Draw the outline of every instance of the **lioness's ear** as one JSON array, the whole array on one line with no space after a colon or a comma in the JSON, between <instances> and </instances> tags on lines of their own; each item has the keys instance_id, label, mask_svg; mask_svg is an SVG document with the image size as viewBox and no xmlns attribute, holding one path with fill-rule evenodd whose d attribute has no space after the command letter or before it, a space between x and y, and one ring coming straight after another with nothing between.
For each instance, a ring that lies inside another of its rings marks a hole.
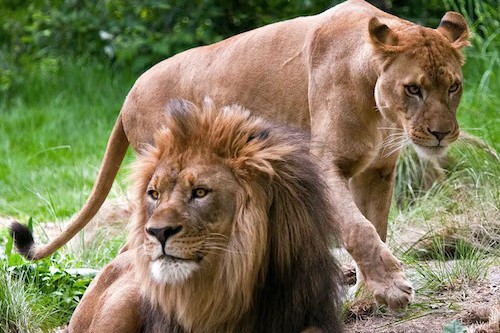
<instances>
[{"instance_id":1,"label":"lioness's ear","mask_svg":"<svg viewBox=\"0 0 500 333\"><path fill-rule=\"evenodd\" d=\"M470 45L468 38L469 38L470 34L465 18L461 14L454 12L447 12L441 20L437 30L447 38L452 44L456 48L461 48Z\"/></svg>"},{"instance_id":2,"label":"lioness's ear","mask_svg":"<svg viewBox=\"0 0 500 333\"><path fill-rule=\"evenodd\" d=\"M396 46L398 43L398 35L385 24L381 23L376 17L372 17L369 22L368 28L370 37L372 42L375 46L383 49L389 51L391 48L391 46Z\"/></svg>"}]
</instances>

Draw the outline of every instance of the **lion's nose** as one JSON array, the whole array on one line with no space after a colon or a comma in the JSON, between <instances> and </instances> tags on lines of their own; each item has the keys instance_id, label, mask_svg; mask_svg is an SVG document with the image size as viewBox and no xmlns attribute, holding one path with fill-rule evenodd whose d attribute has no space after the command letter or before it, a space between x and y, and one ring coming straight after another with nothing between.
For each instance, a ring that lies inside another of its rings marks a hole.
<instances>
[{"instance_id":1,"label":"lion's nose","mask_svg":"<svg viewBox=\"0 0 500 333\"><path fill-rule=\"evenodd\" d=\"M452 132L450 131L442 132L434 131L433 131L429 129L427 130L440 142L450 133Z\"/></svg>"},{"instance_id":2,"label":"lion's nose","mask_svg":"<svg viewBox=\"0 0 500 333\"><path fill-rule=\"evenodd\" d=\"M146 228L147 233L153 236L159 240L162 244L165 244L169 237L170 237L176 234L181 231L182 227L181 226L177 226L175 227L155 228Z\"/></svg>"}]
</instances>

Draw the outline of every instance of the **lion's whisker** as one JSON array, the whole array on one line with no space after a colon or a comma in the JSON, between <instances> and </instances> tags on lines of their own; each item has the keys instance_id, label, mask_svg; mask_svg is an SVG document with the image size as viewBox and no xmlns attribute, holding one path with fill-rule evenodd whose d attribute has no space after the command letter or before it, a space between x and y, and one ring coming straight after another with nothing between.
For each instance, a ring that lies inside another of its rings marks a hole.
<instances>
[{"instance_id":1,"label":"lion's whisker","mask_svg":"<svg viewBox=\"0 0 500 333\"><path fill-rule=\"evenodd\" d=\"M387 157L391 155L397 151L408 145L411 142L410 139L406 139L406 140L401 141L399 145L394 145L391 150L385 152L384 157Z\"/></svg>"},{"instance_id":2,"label":"lion's whisker","mask_svg":"<svg viewBox=\"0 0 500 333\"><path fill-rule=\"evenodd\" d=\"M381 148L389 146L395 143L399 143L400 142L405 141L406 138L403 136L395 136L393 137L389 137L384 140L377 145L378 148Z\"/></svg>"},{"instance_id":3,"label":"lion's whisker","mask_svg":"<svg viewBox=\"0 0 500 333\"><path fill-rule=\"evenodd\" d=\"M381 126L376 128L379 130L384 131L391 131L397 133L404 133L406 129L394 127L387 127Z\"/></svg>"},{"instance_id":4,"label":"lion's whisker","mask_svg":"<svg viewBox=\"0 0 500 333\"><path fill-rule=\"evenodd\" d=\"M391 133L381 142L375 147L383 152L383 157L387 157L391 155L395 152L401 149L408 144L411 140L405 135L401 133Z\"/></svg>"},{"instance_id":5,"label":"lion's whisker","mask_svg":"<svg viewBox=\"0 0 500 333\"><path fill-rule=\"evenodd\" d=\"M230 237L226 235L217 233L211 233L207 235L205 239L209 239L211 238L215 239L230 240Z\"/></svg>"},{"instance_id":6,"label":"lion's whisker","mask_svg":"<svg viewBox=\"0 0 500 333\"><path fill-rule=\"evenodd\" d=\"M244 254L253 254L253 252L248 251L244 251L228 249L227 247L219 246L219 244L205 244L202 250L200 250L209 253L208 251L218 251L227 253ZM219 254L216 252L212 252L210 253Z\"/></svg>"},{"instance_id":7,"label":"lion's whisker","mask_svg":"<svg viewBox=\"0 0 500 333\"><path fill-rule=\"evenodd\" d=\"M390 109L390 107L388 106L375 106L374 108L375 110L379 110Z\"/></svg>"},{"instance_id":8,"label":"lion's whisker","mask_svg":"<svg viewBox=\"0 0 500 333\"><path fill-rule=\"evenodd\" d=\"M394 146L399 146L409 140L406 136L407 135L401 135L393 134L395 135L390 135L388 136L381 142L375 147L378 149L382 149L382 151L384 151L389 148L391 151Z\"/></svg>"}]
</instances>

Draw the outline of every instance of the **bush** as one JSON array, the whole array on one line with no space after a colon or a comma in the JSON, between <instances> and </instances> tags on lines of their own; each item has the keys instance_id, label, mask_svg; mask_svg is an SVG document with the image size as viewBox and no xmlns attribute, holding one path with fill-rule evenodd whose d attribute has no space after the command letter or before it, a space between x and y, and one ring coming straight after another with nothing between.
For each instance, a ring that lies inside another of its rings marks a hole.
<instances>
[{"instance_id":1,"label":"bush","mask_svg":"<svg viewBox=\"0 0 500 333\"><path fill-rule=\"evenodd\" d=\"M0 40L4 41L0 48L0 94L8 98L16 94L16 88L23 84L25 73L42 60L65 57L94 57L119 69L140 73L155 63L174 54L194 46L216 42L234 34L276 21L300 15L314 14L330 6L333 1L302 1L290 2L282 0L266 1L216 1L200 0L194 1L182 0L167 2L163 0L149 0L145 1L133 0L42 0L38 1L22 0L15 0L0 3L0 16L3 20L0 25Z\"/></svg>"}]
</instances>

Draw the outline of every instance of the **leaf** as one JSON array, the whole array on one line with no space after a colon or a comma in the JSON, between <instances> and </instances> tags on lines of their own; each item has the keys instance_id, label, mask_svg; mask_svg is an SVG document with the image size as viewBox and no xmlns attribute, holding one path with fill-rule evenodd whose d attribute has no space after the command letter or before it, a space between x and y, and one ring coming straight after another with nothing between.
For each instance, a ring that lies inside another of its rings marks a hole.
<instances>
[{"instance_id":1,"label":"leaf","mask_svg":"<svg viewBox=\"0 0 500 333\"><path fill-rule=\"evenodd\" d=\"M466 332L466 330L464 326L457 320L454 320L445 325L445 326L443 330L443 333L462 333Z\"/></svg>"},{"instance_id":2,"label":"leaf","mask_svg":"<svg viewBox=\"0 0 500 333\"><path fill-rule=\"evenodd\" d=\"M33 232L33 219L31 216L28 221L28 227L31 232Z\"/></svg>"},{"instance_id":3,"label":"leaf","mask_svg":"<svg viewBox=\"0 0 500 333\"><path fill-rule=\"evenodd\" d=\"M12 253L13 241L13 237L9 234L7 238L7 242L5 246L5 254L9 259Z\"/></svg>"},{"instance_id":4,"label":"leaf","mask_svg":"<svg viewBox=\"0 0 500 333\"><path fill-rule=\"evenodd\" d=\"M16 253L9 255L8 258L7 263L9 267L13 267L22 265L23 263L24 265L24 261L21 255L20 255Z\"/></svg>"}]
</instances>

